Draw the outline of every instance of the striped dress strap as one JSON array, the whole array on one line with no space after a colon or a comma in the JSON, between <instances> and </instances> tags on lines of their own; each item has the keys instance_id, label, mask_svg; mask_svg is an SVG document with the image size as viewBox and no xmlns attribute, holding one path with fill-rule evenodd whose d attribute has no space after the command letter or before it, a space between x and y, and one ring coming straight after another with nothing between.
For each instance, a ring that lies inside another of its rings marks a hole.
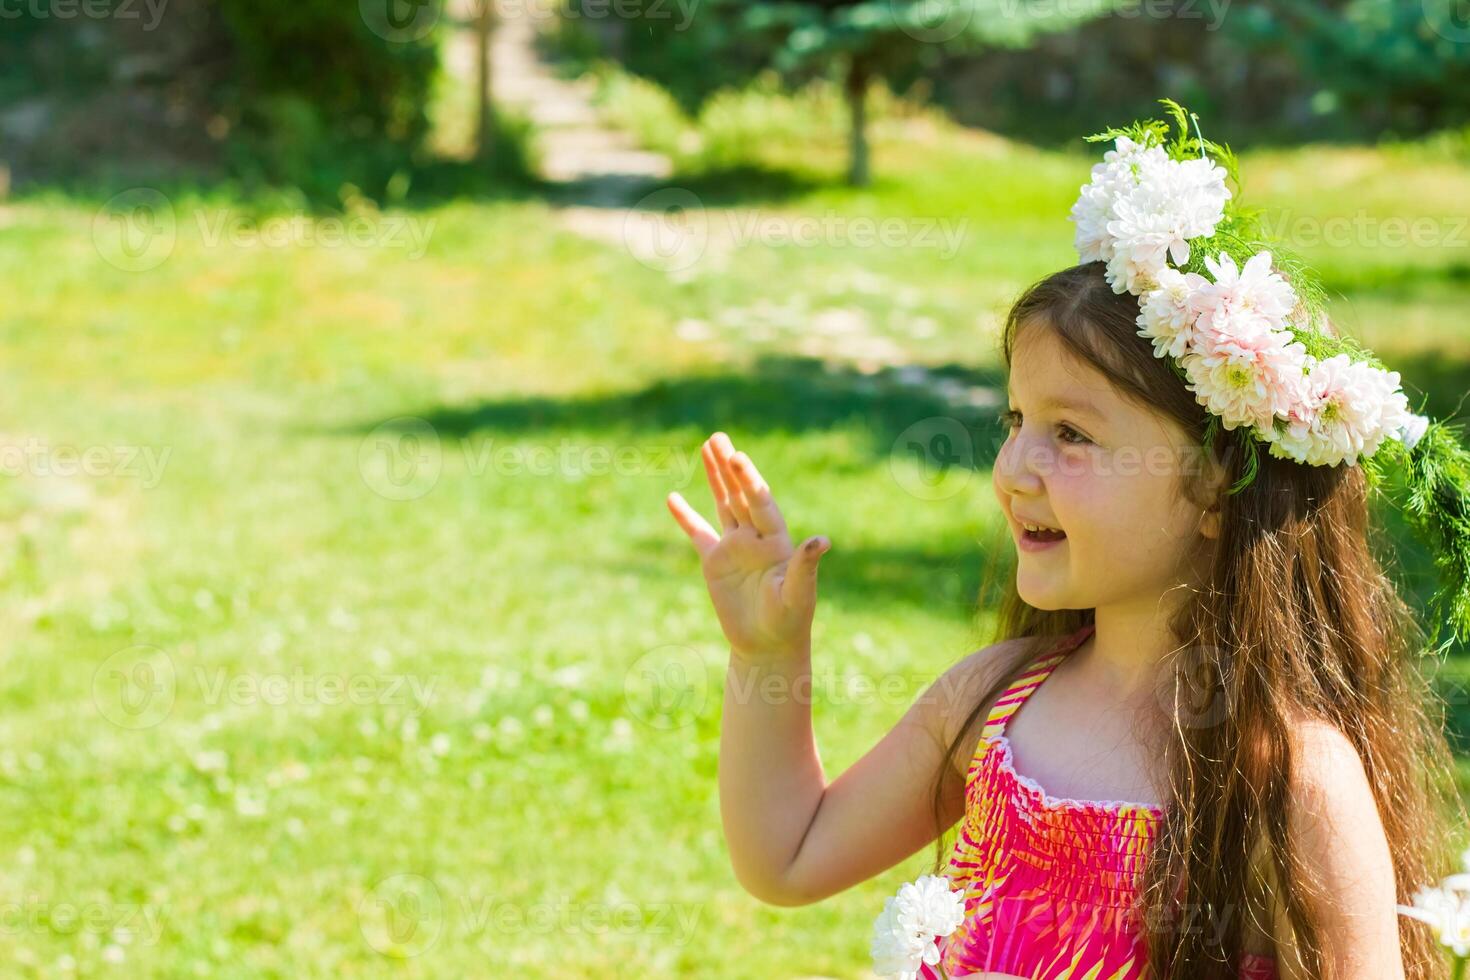
<instances>
[{"instance_id":1,"label":"striped dress strap","mask_svg":"<svg viewBox=\"0 0 1470 980\"><path fill-rule=\"evenodd\" d=\"M1011 717L1065 656L1086 640L1095 627L1089 624L1062 638L1053 650L1032 663L1021 675L1017 677L991 708L982 732L982 740L1001 735Z\"/></svg>"}]
</instances>

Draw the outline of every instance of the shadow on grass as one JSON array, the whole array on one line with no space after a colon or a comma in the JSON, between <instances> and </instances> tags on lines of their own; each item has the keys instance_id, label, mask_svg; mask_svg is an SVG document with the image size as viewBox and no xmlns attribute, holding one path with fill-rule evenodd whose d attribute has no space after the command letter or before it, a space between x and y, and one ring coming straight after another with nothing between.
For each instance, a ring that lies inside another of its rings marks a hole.
<instances>
[{"instance_id":1,"label":"shadow on grass","mask_svg":"<svg viewBox=\"0 0 1470 980\"><path fill-rule=\"evenodd\" d=\"M871 432L874 459L906 454L939 467L989 468L1002 439L996 415L1003 408L1004 376L997 370L958 366L885 368L872 374L809 357L766 354L744 371L661 379L640 390L576 398L516 398L458 406L435 406L412 415L431 424L440 437L463 439L483 430L505 434L544 433L549 429L655 432L689 428L708 432L733 427L744 433L777 432L794 434L860 425ZM356 433L396 423L377 419L352 428Z\"/></svg>"},{"instance_id":2,"label":"shadow on grass","mask_svg":"<svg viewBox=\"0 0 1470 980\"><path fill-rule=\"evenodd\" d=\"M804 357L768 356L746 371L664 379L635 391L577 398L520 398L406 411L395 418L366 420L345 430L355 436L384 431L422 432L422 422L430 423L440 440L466 442L487 434L551 441L561 433L607 432L628 447L680 441L682 452L695 454L707 434L724 428L738 438L761 433L799 434L840 428L865 434L869 461L854 468L894 466L894 499L962 509L1002 441L996 417L1005 386L999 371L957 367L887 369L871 375ZM926 542L844 549L842 559L823 568L823 594L852 605L878 602L945 610L959 621L973 617L988 551L964 536ZM688 545L670 519L666 534L652 534L634 542L624 559L611 563L612 569L660 578L689 561ZM704 482L696 457L691 485L677 488L689 496ZM672 441L658 435L678 432ZM962 393L981 404L962 401Z\"/></svg>"}]
</instances>

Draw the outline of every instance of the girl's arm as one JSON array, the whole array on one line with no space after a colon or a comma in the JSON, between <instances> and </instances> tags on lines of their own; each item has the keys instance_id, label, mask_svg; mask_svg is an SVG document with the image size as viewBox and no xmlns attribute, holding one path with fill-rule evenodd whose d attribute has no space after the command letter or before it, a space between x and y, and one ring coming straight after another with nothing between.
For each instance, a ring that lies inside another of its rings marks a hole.
<instances>
[{"instance_id":1,"label":"girl's arm","mask_svg":"<svg viewBox=\"0 0 1470 980\"><path fill-rule=\"evenodd\" d=\"M885 870L934 839L933 780L969 697L978 696L974 684L993 662L995 646L960 662L926 691L876 747L829 785L823 771L811 724L811 631L816 595L817 561L827 549L825 538L811 537L796 549L768 487L747 455L735 452L726 434L717 432L703 445L703 459L722 529L717 532L675 492L667 496L668 507L697 550L711 599L731 650L724 699L719 770L722 821L736 879L756 897L779 906L814 902ZM952 766L945 771L943 817L948 828L963 810L963 775Z\"/></svg>"},{"instance_id":2,"label":"girl's arm","mask_svg":"<svg viewBox=\"0 0 1470 980\"><path fill-rule=\"evenodd\" d=\"M1321 924L1324 975L1335 980L1403 980L1405 974L1401 955L1394 867L1379 812L1359 755L1345 735L1326 722L1312 721L1302 724L1295 744L1288 832L1303 861L1319 871L1324 897L1314 905ZM1311 980L1300 961L1292 929L1280 901L1273 901L1273 937L1276 943L1279 980Z\"/></svg>"},{"instance_id":3,"label":"girl's arm","mask_svg":"<svg viewBox=\"0 0 1470 980\"><path fill-rule=\"evenodd\" d=\"M985 680L1008 657L1010 644L997 644L963 659L927 688L880 741L833 782L826 782L812 732L809 695L794 699L769 692L808 690L810 657L805 653L777 668L748 667L734 657L727 675L720 752L720 802L726 837L737 878L752 895L772 904L791 906L816 902L883 872L933 841L937 832L933 810L934 779L944 761L943 754ZM944 765L941 818L946 829L963 815L963 773L953 765ZM957 761L962 768L970 761L971 738Z\"/></svg>"}]
</instances>

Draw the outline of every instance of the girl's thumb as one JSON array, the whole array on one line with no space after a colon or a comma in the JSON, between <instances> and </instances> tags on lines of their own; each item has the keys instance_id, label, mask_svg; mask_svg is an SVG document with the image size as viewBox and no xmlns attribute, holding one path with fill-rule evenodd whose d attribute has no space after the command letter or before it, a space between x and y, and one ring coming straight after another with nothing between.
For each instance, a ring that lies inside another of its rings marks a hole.
<instances>
[{"instance_id":1,"label":"girl's thumb","mask_svg":"<svg viewBox=\"0 0 1470 980\"><path fill-rule=\"evenodd\" d=\"M820 558L831 546L829 540L823 536L815 536L805 540L796 551L790 562L781 587L782 599L790 608L798 608L809 605L815 601L817 566Z\"/></svg>"}]
</instances>

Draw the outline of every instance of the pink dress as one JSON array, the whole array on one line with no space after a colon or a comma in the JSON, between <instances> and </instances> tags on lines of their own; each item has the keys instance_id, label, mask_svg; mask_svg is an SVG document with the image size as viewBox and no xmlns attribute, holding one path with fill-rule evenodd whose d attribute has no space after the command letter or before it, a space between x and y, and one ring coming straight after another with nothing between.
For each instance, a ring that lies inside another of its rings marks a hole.
<instances>
[{"instance_id":1,"label":"pink dress","mask_svg":"<svg viewBox=\"0 0 1470 980\"><path fill-rule=\"evenodd\" d=\"M967 773L965 813L946 873L955 889L965 891L966 919L956 931L938 941L945 976L1019 977L1028 980L1132 980L1146 976L1146 931L1132 906L1137 897L1136 884L1165 811L1143 803L1057 799L1014 768L1005 724L1059 662L1088 638L1095 627L1090 624L1068 636L1021 675L993 705ZM1275 960L1246 953L1238 964L1241 980L1276 980ZM939 973L926 964L918 976L938 980Z\"/></svg>"}]
</instances>

